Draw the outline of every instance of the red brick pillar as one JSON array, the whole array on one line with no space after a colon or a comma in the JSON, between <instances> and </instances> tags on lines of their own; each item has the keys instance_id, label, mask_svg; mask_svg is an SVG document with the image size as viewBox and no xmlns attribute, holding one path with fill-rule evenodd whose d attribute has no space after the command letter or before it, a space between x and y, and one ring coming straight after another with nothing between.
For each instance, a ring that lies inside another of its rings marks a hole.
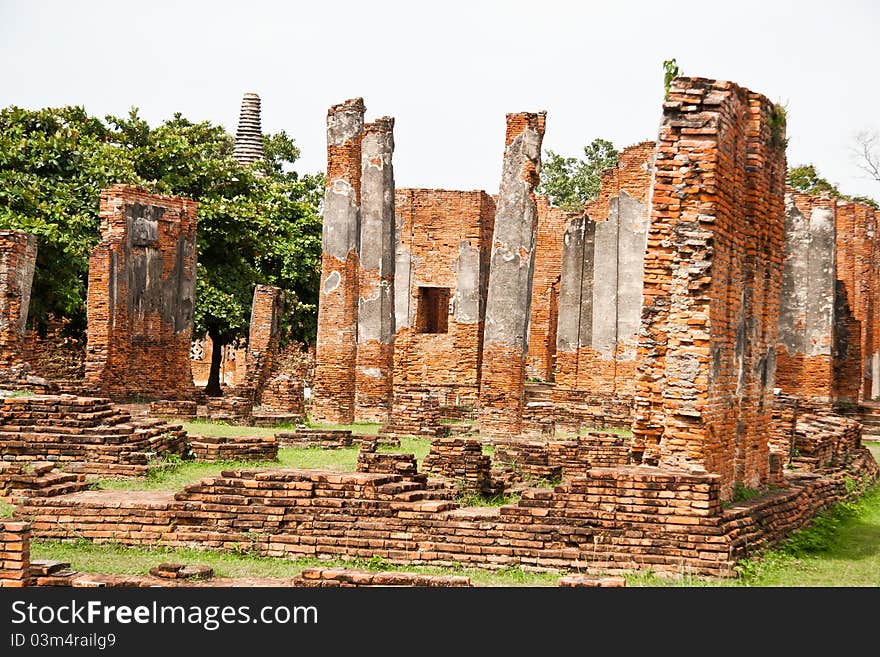
<instances>
[{"instance_id":1,"label":"red brick pillar","mask_svg":"<svg viewBox=\"0 0 880 657\"><path fill-rule=\"evenodd\" d=\"M284 297L283 291L277 287L266 285L256 285L253 298L246 358L247 366L246 385L254 390L254 403L261 403L263 388L270 373L279 348Z\"/></svg>"},{"instance_id":2,"label":"red brick pillar","mask_svg":"<svg viewBox=\"0 0 880 657\"><path fill-rule=\"evenodd\" d=\"M30 581L28 574L30 564L29 553L31 531L29 523L0 519L0 561L0 587L13 588L21 588L29 585Z\"/></svg>"},{"instance_id":3,"label":"red brick pillar","mask_svg":"<svg viewBox=\"0 0 880 657\"><path fill-rule=\"evenodd\" d=\"M642 317L639 335L633 451L643 462L721 475L722 497L729 500L737 483L750 488L765 486L769 475L767 428L771 423L784 237L785 126L783 118L768 99L729 82L680 77L673 82L666 102L660 131L646 256Z\"/></svg>"},{"instance_id":4,"label":"red brick pillar","mask_svg":"<svg viewBox=\"0 0 880 657\"><path fill-rule=\"evenodd\" d=\"M329 108L327 119L328 165L323 213L322 266L319 303L314 392L311 407L312 419L319 422L350 423L354 422L356 358L357 354L358 256L361 179L361 143L363 135L365 107L360 97Z\"/></svg>"},{"instance_id":5,"label":"red brick pillar","mask_svg":"<svg viewBox=\"0 0 880 657\"><path fill-rule=\"evenodd\" d=\"M37 251L37 239L34 235L18 230L1 230L0 235L0 375L18 378L24 371L13 371L23 365L23 343Z\"/></svg>"},{"instance_id":6,"label":"red brick pillar","mask_svg":"<svg viewBox=\"0 0 880 657\"><path fill-rule=\"evenodd\" d=\"M508 114L503 169L495 218L490 266L482 360L479 421L481 433L490 435L521 434L525 375L525 369L537 223L537 208L534 190L539 180L541 147L545 126L546 112Z\"/></svg>"},{"instance_id":7,"label":"red brick pillar","mask_svg":"<svg viewBox=\"0 0 880 657\"><path fill-rule=\"evenodd\" d=\"M358 337L355 382L356 393L355 420L360 421L386 422L391 407L393 376L395 319L394 311L395 219L394 201L395 191L392 161L394 145L393 134L394 118L384 117L365 125L362 143L361 208L359 267Z\"/></svg>"}]
</instances>

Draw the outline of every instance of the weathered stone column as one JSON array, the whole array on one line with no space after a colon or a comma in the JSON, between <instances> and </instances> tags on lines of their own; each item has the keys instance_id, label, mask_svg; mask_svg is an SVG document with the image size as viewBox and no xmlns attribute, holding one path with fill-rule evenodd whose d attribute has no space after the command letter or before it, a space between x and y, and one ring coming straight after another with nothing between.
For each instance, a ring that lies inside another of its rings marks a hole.
<instances>
[{"instance_id":1,"label":"weathered stone column","mask_svg":"<svg viewBox=\"0 0 880 657\"><path fill-rule=\"evenodd\" d=\"M323 212L322 265L319 304L314 391L311 412L313 421L350 424L354 419L355 375L357 343L358 269L358 250L360 214L361 154L365 108L361 97L330 107L327 118L328 166Z\"/></svg>"},{"instance_id":2,"label":"weathered stone column","mask_svg":"<svg viewBox=\"0 0 880 657\"><path fill-rule=\"evenodd\" d=\"M557 331L557 355L555 376L557 385L573 388L577 387L579 370L578 363L580 347L592 346L594 244L596 225L589 217L583 215L572 220L565 233L562 254L562 271L560 279L559 306L559 315Z\"/></svg>"},{"instance_id":3,"label":"weathered stone column","mask_svg":"<svg viewBox=\"0 0 880 657\"><path fill-rule=\"evenodd\" d=\"M394 146L393 134L394 118L384 117L365 125L362 144L361 201L361 214L359 264L358 338L355 383L356 388L355 420L360 421L385 422L388 418L392 395L395 321L394 308L395 232L395 215L394 204L395 190L392 161Z\"/></svg>"},{"instance_id":4,"label":"weathered stone column","mask_svg":"<svg viewBox=\"0 0 880 657\"><path fill-rule=\"evenodd\" d=\"M238 126L233 151L233 156L240 164L249 164L264 158L263 141L261 126L261 99L256 93L245 93L242 102Z\"/></svg>"},{"instance_id":5,"label":"weathered stone column","mask_svg":"<svg viewBox=\"0 0 880 657\"><path fill-rule=\"evenodd\" d=\"M508 114L503 168L495 219L486 310L480 396L480 429L482 433L492 435L521 433L528 325L530 312L537 216L537 208L534 190L539 181L541 147L545 126L546 112Z\"/></svg>"}]
</instances>

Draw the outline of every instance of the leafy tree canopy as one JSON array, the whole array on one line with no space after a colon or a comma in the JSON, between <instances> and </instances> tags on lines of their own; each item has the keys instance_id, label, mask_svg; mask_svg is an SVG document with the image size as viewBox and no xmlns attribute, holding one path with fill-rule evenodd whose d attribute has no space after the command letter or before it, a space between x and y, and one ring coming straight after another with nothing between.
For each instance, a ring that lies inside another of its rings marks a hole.
<instances>
[{"instance_id":1,"label":"leafy tree canopy","mask_svg":"<svg viewBox=\"0 0 880 657\"><path fill-rule=\"evenodd\" d=\"M82 107L51 108L34 111L11 107L0 110L0 227L23 229L38 235L38 258L31 304L31 322L40 327L50 315L71 318L74 329L84 330L89 250L99 242L99 191L115 183L137 184L157 193L181 195L198 201L198 257L195 329L224 343L246 333L253 289L256 283L275 284L296 295L300 302L293 320L293 337L311 342L315 332L317 291L320 273L321 225L318 209L323 189L322 174L299 176L289 168L300 154L292 139L284 132L264 137L266 159L253 168L239 165L232 157L233 140L222 127L205 122L195 124L178 114L153 129L132 109L127 117L107 117L103 120L88 115Z\"/></svg>"},{"instance_id":2,"label":"leafy tree canopy","mask_svg":"<svg viewBox=\"0 0 880 657\"><path fill-rule=\"evenodd\" d=\"M851 196L843 194L836 185L821 176L813 164L807 164L790 168L787 177L787 183L793 189L799 192L813 195L826 194L833 198L852 201L859 201L878 208L877 202L869 197L859 196Z\"/></svg>"},{"instance_id":3,"label":"leafy tree canopy","mask_svg":"<svg viewBox=\"0 0 880 657\"><path fill-rule=\"evenodd\" d=\"M539 193L546 195L555 206L571 211L582 211L586 203L599 194L602 170L616 166L619 154L611 142L597 137L583 149L584 155L583 159L562 156L550 150L546 150L546 156L541 168Z\"/></svg>"}]
</instances>

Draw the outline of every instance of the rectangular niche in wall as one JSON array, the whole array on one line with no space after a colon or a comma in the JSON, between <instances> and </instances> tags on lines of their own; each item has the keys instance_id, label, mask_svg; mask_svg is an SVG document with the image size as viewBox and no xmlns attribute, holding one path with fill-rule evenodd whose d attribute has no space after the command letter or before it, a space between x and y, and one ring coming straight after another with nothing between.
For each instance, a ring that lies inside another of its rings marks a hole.
<instances>
[{"instance_id":1,"label":"rectangular niche in wall","mask_svg":"<svg viewBox=\"0 0 880 657\"><path fill-rule=\"evenodd\" d=\"M448 333L449 304L452 291L448 288L434 287L419 287L418 294L418 302L416 326L419 333Z\"/></svg>"}]
</instances>

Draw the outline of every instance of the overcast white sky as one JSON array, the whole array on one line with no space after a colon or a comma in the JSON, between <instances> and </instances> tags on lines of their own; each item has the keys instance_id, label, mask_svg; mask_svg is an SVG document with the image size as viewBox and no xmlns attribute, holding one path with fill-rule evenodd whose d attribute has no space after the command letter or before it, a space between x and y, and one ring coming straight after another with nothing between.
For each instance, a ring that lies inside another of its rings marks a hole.
<instances>
[{"instance_id":1,"label":"overcast white sky","mask_svg":"<svg viewBox=\"0 0 880 657\"><path fill-rule=\"evenodd\" d=\"M0 0L0 104L33 108L79 103L96 115L125 114L133 104L152 125L179 111L192 120L212 120L234 133L242 93L253 90L263 98L263 131L287 130L303 151L298 171L325 169L325 114L329 105L363 95L368 117L395 116L395 170L397 186L497 190L500 174L505 112L548 110L545 147L572 156L595 137L605 137L621 147L657 136L662 96L662 60L675 57L686 75L729 79L789 106L789 164L812 162L845 192L880 197L880 184L861 175L849 151L857 129L880 130L880 87L876 70L880 4L871 0L680 2L606 0L602 2L445 0L435 3L336 0L303 2L143 0L139 2Z\"/></svg>"}]
</instances>

